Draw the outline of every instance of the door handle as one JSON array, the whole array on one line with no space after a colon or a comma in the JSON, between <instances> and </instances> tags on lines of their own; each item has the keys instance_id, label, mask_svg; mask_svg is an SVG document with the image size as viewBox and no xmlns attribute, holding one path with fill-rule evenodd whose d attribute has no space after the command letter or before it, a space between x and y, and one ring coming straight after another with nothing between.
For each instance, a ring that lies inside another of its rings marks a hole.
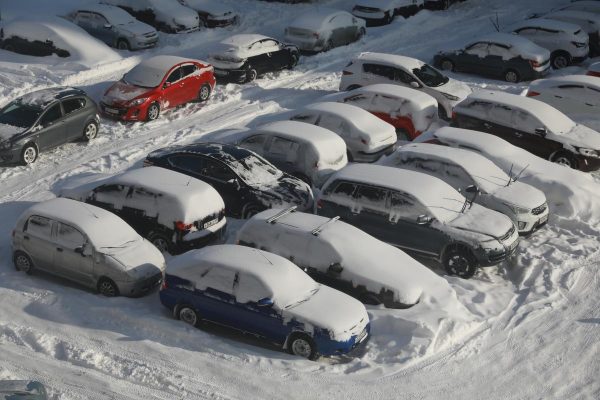
<instances>
[{"instance_id":1,"label":"door handle","mask_svg":"<svg viewBox=\"0 0 600 400\"><path fill-rule=\"evenodd\" d=\"M522 133L518 132L515 131L514 134L516 137L520 138L524 135Z\"/></svg>"},{"instance_id":2,"label":"door handle","mask_svg":"<svg viewBox=\"0 0 600 400\"><path fill-rule=\"evenodd\" d=\"M58 247L55 249L59 252L63 252L63 249L59 247Z\"/></svg>"}]
</instances>

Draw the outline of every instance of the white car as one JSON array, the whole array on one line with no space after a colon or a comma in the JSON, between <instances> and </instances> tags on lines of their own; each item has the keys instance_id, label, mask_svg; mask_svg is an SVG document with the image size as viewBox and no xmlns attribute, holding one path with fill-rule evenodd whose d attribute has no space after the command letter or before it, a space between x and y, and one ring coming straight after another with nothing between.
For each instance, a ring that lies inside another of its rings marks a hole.
<instances>
[{"instance_id":1,"label":"white car","mask_svg":"<svg viewBox=\"0 0 600 400\"><path fill-rule=\"evenodd\" d=\"M307 123L292 121L278 121L271 123L265 124L253 129L248 128L227 130L204 136L202 140L207 140L238 145L247 148L262 156L281 170L308 183L318 187L334 172L346 166L347 162L346 145L343 139L335 133L327 129Z\"/></svg>"},{"instance_id":2,"label":"white car","mask_svg":"<svg viewBox=\"0 0 600 400\"><path fill-rule=\"evenodd\" d=\"M424 7L424 0L357 0L352 10L353 15L366 21L367 26L385 25L391 23L397 15L407 17L415 14Z\"/></svg>"},{"instance_id":3,"label":"white car","mask_svg":"<svg viewBox=\"0 0 600 400\"><path fill-rule=\"evenodd\" d=\"M546 103L561 111L565 114L573 119L578 120L597 119L600 112L600 81L597 77L582 75L569 75L537 80L531 83L529 87L526 95L535 99Z\"/></svg>"},{"instance_id":4,"label":"white car","mask_svg":"<svg viewBox=\"0 0 600 400\"><path fill-rule=\"evenodd\" d=\"M479 190L474 202L488 208L502 213L510 217L518 228L520 234L529 234L546 224L548 217L548 208L546 198L543 192L529 185L518 181L516 176L509 176L488 159L472 151L425 143L407 144L399 148L391 155L379 161L378 164L393 167L411 170L434 176L444 181L462 193L467 193L468 187L474 186Z\"/></svg>"},{"instance_id":5,"label":"white car","mask_svg":"<svg viewBox=\"0 0 600 400\"><path fill-rule=\"evenodd\" d=\"M198 12L200 26L208 28L223 27L233 25L239 23L239 15L232 9L218 0L178 0L181 4Z\"/></svg>"},{"instance_id":6,"label":"white car","mask_svg":"<svg viewBox=\"0 0 600 400\"><path fill-rule=\"evenodd\" d=\"M544 18L556 20L574 24L579 26L588 34L590 51L590 58L600 54L600 14L591 12L572 10L559 10L543 15Z\"/></svg>"},{"instance_id":7,"label":"white car","mask_svg":"<svg viewBox=\"0 0 600 400\"><path fill-rule=\"evenodd\" d=\"M296 212L293 208L288 210L274 209L266 210L249 219L238 232L236 240L238 244L257 248L277 254L294 262L299 267L306 271L313 279L350 295L367 304L383 304L389 308L407 308L417 304L423 291L420 286L419 275L429 272L425 267L403 252L336 218L328 218L311 214Z\"/></svg>"},{"instance_id":8,"label":"white car","mask_svg":"<svg viewBox=\"0 0 600 400\"><path fill-rule=\"evenodd\" d=\"M582 1L572 1L570 4L560 7L561 10L573 10L591 12L598 14L600 14L600 3L596 0L584 0Z\"/></svg>"},{"instance_id":9,"label":"white car","mask_svg":"<svg viewBox=\"0 0 600 400\"><path fill-rule=\"evenodd\" d=\"M102 0L103 3L109 4L120 7L132 15L139 20L155 27L157 30L169 33L183 33L195 31L199 29L199 18L198 13L194 10L181 4L176 0Z\"/></svg>"},{"instance_id":10,"label":"white car","mask_svg":"<svg viewBox=\"0 0 600 400\"><path fill-rule=\"evenodd\" d=\"M349 161L362 162L373 162L383 155L391 153L397 140L397 136L395 128L367 111L351 105L332 102L320 102L309 105L302 109L293 112L290 120L308 123L333 131L345 140Z\"/></svg>"},{"instance_id":11,"label":"white car","mask_svg":"<svg viewBox=\"0 0 600 400\"><path fill-rule=\"evenodd\" d=\"M296 45L300 50L312 52L327 51L333 48L349 44L359 40L366 34L365 21L355 17L351 14L345 11L338 10L322 7L317 8L299 16L285 29L285 40Z\"/></svg>"},{"instance_id":12,"label":"white car","mask_svg":"<svg viewBox=\"0 0 600 400\"><path fill-rule=\"evenodd\" d=\"M432 96L438 101L440 118L449 119L451 115L453 107L471 93L471 89L465 84L447 77L431 66L417 59L398 55L379 53L363 53L352 61L344 68L340 84L340 90L350 90L360 87L380 83L391 83L416 89L424 92Z\"/></svg>"},{"instance_id":13,"label":"white car","mask_svg":"<svg viewBox=\"0 0 600 400\"><path fill-rule=\"evenodd\" d=\"M523 21L512 26L511 30L515 33L528 39L540 46L548 49L551 53L551 63L554 69L561 69L573 64L578 64L588 58L589 52L589 37L580 26L574 24L551 19L539 18L536 18Z\"/></svg>"},{"instance_id":14,"label":"white car","mask_svg":"<svg viewBox=\"0 0 600 400\"><path fill-rule=\"evenodd\" d=\"M150 243L137 234L130 226L117 216L98 207L69 199L58 198L35 204L21 214L17 222L12 236L13 260L16 268L29 274L38 269L60 276L97 290L102 294L110 297L119 295L135 296L147 293L161 283L165 269L165 260L162 254Z\"/></svg>"}]
</instances>

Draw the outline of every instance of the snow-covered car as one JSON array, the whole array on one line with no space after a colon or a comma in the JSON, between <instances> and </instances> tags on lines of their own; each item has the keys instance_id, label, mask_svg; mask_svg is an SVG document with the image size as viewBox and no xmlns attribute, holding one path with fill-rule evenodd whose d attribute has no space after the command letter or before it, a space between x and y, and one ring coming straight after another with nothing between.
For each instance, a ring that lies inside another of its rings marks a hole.
<instances>
[{"instance_id":1,"label":"snow-covered car","mask_svg":"<svg viewBox=\"0 0 600 400\"><path fill-rule=\"evenodd\" d=\"M377 305L381 304L389 308L408 308L418 303L423 290L419 285L418 274L424 267L403 252L338 219L297 212L293 209L284 210L272 209L261 212L247 221L237 233L236 243L274 253L292 261L318 282L346 293L366 304Z\"/></svg>"},{"instance_id":2,"label":"snow-covered car","mask_svg":"<svg viewBox=\"0 0 600 400\"><path fill-rule=\"evenodd\" d=\"M568 75L539 80L532 82L529 87L526 95L548 104L574 119L596 119L600 113L600 80L593 76L581 75Z\"/></svg>"},{"instance_id":3,"label":"snow-covered car","mask_svg":"<svg viewBox=\"0 0 600 400\"><path fill-rule=\"evenodd\" d=\"M127 121L151 121L157 119L162 111L193 101L206 102L210 97L216 83L212 66L204 61L174 56L157 56L144 60L124 75L122 79L111 86L106 90L100 103L100 110L109 117Z\"/></svg>"},{"instance_id":4,"label":"snow-covered car","mask_svg":"<svg viewBox=\"0 0 600 400\"><path fill-rule=\"evenodd\" d=\"M158 32L151 26L139 21L122 9L115 6L104 4L91 4L80 8L69 15L70 20L90 34L110 46L123 50L133 50L149 48L155 46L158 41Z\"/></svg>"},{"instance_id":5,"label":"snow-covered car","mask_svg":"<svg viewBox=\"0 0 600 400\"><path fill-rule=\"evenodd\" d=\"M581 1L573 1L569 4L560 7L561 10L572 10L590 12L600 14L600 3L596 0L585 0Z\"/></svg>"},{"instance_id":6,"label":"snow-covered car","mask_svg":"<svg viewBox=\"0 0 600 400\"><path fill-rule=\"evenodd\" d=\"M248 128L227 130L205 137L211 141L234 144L248 149L262 156L281 170L317 187L323 184L332 173L346 166L347 162L346 145L342 138L332 131L310 124L293 121L278 121L259 126L253 129Z\"/></svg>"},{"instance_id":7,"label":"snow-covered car","mask_svg":"<svg viewBox=\"0 0 600 400\"><path fill-rule=\"evenodd\" d=\"M232 9L218 0L177 0L183 5L197 11L199 18L200 26L209 28L222 27L233 25L239 23L239 15Z\"/></svg>"},{"instance_id":8,"label":"snow-covered car","mask_svg":"<svg viewBox=\"0 0 600 400\"><path fill-rule=\"evenodd\" d=\"M336 216L381 240L392 245L441 262L448 274L466 278L472 277L480 267L496 265L513 255L519 245L519 233L511 219L505 215L471 202L476 193L476 187L465 191L467 198L442 180L423 173L378 165L352 164L332 176L324 186L317 203L317 214L332 218Z\"/></svg>"},{"instance_id":9,"label":"snow-covered car","mask_svg":"<svg viewBox=\"0 0 600 400\"><path fill-rule=\"evenodd\" d=\"M16 269L30 274L36 270L42 270L76 282L94 289L106 296L135 296L147 293L162 282L165 266L164 256L152 244L144 239L119 217L99 207L65 198L57 198L35 204L22 213L18 219L12 237L13 261Z\"/></svg>"},{"instance_id":10,"label":"snow-covered car","mask_svg":"<svg viewBox=\"0 0 600 400\"><path fill-rule=\"evenodd\" d=\"M600 62L595 62L597 63L592 63L588 68L586 74L587 75L589 76L600 77Z\"/></svg>"},{"instance_id":11,"label":"snow-covered car","mask_svg":"<svg viewBox=\"0 0 600 400\"><path fill-rule=\"evenodd\" d=\"M333 102L317 102L309 105L292 113L289 119L295 121L312 124L332 131L339 135L346 143L348 160L354 162L374 162L383 155L391 153L397 140L397 135L394 126L380 119L369 112L352 105Z\"/></svg>"},{"instance_id":12,"label":"snow-covered car","mask_svg":"<svg viewBox=\"0 0 600 400\"><path fill-rule=\"evenodd\" d=\"M350 90L378 83L386 83L409 87L429 94L438 101L440 118L450 119L454 105L463 100L472 91L466 84L449 78L427 64L417 59L398 55L366 52L354 59L344 68L340 84L340 90Z\"/></svg>"},{"instance_id":13,"label":"snow-covered car","mask_svg":"<svg viewBox=\"0 0 600 400\"><path fill-rule=\"evenodd\" d=\"M547 19L551 19L574 24L579 26L587 33L589 40L590 57L594 57L600 54L600 14L591 12L571 10L558 10L544 15L543 17Z\"/></svg>"},{"instance_id":14,"label":"snow-covered car","mask_svg":"<svg viewBox=\"0 0 600 400\"><path fill-rule=\"evenodd\" d=\"M456 127L480 131L496 135L517 146L523 148L540 157L566 166L584 171L592 171L600 168L600 133L582 125L576 123L557 109L543 102L528 97L502 92L481 90L472 94L465 100L455 107L453 115L452 125Z\"/></svg>"},{"instance_id":15,"label":"snow-covered car","mask_svg":"<svg viewBox=\"0 0 600 400\"><path fill-rule=\"evenodd\" d=\"M60 188L58 195L98 206L119 216L141 235L146 238L162 252L177 253L200 247L222 237L226 228L225 206L223 200L213 187L202 181L174 171L156 167L134 169L117 175L101 174L91 174L70 180Z\"/></svg>"},{"instance_id":16,"label":"snow-covered car","mask_svg":"<svg viewBox=\"0 0 600 400\"><path fill-rule=\"evenodd\" d=\"M424 143L403 145L391 155L379 161L377 164L420 172L439 178L460 192L465 194L470 186L474 186L478 189L473 201L485 207L502 213L511 218L516 225L520 234L528 235L545 225L548 220L549 211L545 194L541 191L527 184L518 181L517 177L508 175L487 158L472 151Z\"/></svg>"},{"instance_id":17,"label":"snow-covered car","mask_svg":"<svg viewBox=\"0 0 600 400\"><path fill-rule=\"evenodd\" d=\"M27 94L12 101L0 109L0 164L31 164L36 161L41 152L72 141L78 140L91 141L98 135L99 120L96 103L80 89L64 87L44 89Z\"/></svg>"},{"instance_id":18,"label":"snow-covered car","mask_svg":"<svg viewBox=\"0 0 600 400\"><path fill-rule=\"evenodd\" d=\"M55 54L59 57L65 58L70 56L69 46L62 40L62 36L53 26L58 19L56 18L51 18L47 21L20 18L4 24L0 30L0 48L9 51L21 54L35 56L48 56Z\"/></svg>"},{"instance_id":19,"label":"snow-covered car","mask_svg":"<svg viewBox=\"0 0 600 400\"><path fill-rule=\"evenodd\" d=\"M304 182L281 171L259 155L247 149L232 145L216 143L197 143L188 145L167 147L150 153L144 162L146 166L153 165L177 171L204 181L213 186L222 197L225 203L227 215L239 218L248 218L255 214L268 208L297 206L300 211L312 210L314 197L310 187Z\"/></svg>"},{"instance_id":20,"label":"snow-covered car","mask_svg":"<svg viewBox=\"0 0 600 400\"><path fill-rule=\"evenodd\" d=\"M493 33L474 40L460 50L440 52L434 56L434 65L446 71L469 72L501 79L513 83L541 78L550 71L550 52L546 49L537 45L527 38L512 34L504 33Z\"/></svg>"},{"instance_id":21,"label":"snow-covered car","mask_svg":"<svg viewBox=\"0 0 600 400\"><path fill-rule=\"evenodd\" d=\"M453 3L458 2L462 2L466 0L425 0L424 5L426 9L439 10L445 10L449 8Z\"/></svg>"},{"instance_id":22,"label":"snow-covered car","mask_svg":"<svg viewBox=\"0 0 600 400\"><path fill-rule=\"evenodd\" d=\"M194 10L181 4L176 0L102 0L102 3L108 4L120 7L139 20L154 27L158 30L168 33L185 33L199 30L199 18L198 13Z\"/></svg>"},{"instance_id":23,"label":"snow-covered car","mask_svg":"<svg viewBox=\"0 0 600 400\"><path fill-rule=\"evenodd\" d=\"M313 360L321 356L344 354L363 346L370 336L370 321L364 306L357 300L336 290L317 283L291 262L277 255L245 246L229 245L219 245L191 251L170 261L164 284L160 291L160 301L177 318L193 326L198 326L203 319L251 334L276 344L294 355Z\"/></svg>"},{"instance_id":24,"label":"snow-covered car","mask_svg":"<svg viewBox=\"0 0 600 400\"><path fill-rule=\"evenodd\" d=\"M42 383L37 381L15 380L4 380L0 382L0 398L3 400L48 400L47 393L45 386Z\"/></svg>"},{"instance_id":25,"label":"snow-covered car","mask_svg":"<svg viewBox=\"0 0 600 400\"><path fill-rule=\"evenodd\" d=\"M295 18L288 26L285 30L285 40L296 45L300 50L310 52L328 51L336 47L343 46L358 41L366 34L365 21L355 17L351 14L345 11L338 10L322 7L318 7Z\"/></svg>"},{"instance_id":26,"label":"snow-covered car","mask_svg":"<svg viewBox=\"0 0 600 400\"><path fill-rule=\"evenodd\" d=\"M512 32L530 40L536 44L549 50L551 54L551 64L554 69L561 69L573 64L578 64L588 58L589 52L589 39L587 35L580 26L574 24L551 19L541 18L532 18L534 19L525 20L516 24L511 27Z\"/></svg>"},{"instance_id":27,"label":"snow-covered car","mask_svg":"<svg viewBox=\"0 0 600 400\"><path fill-rule=\"evenodd\" d=\"M354 16L365 20L367 26L374 26L390 24L394 20L395 16L400 15L404 17L408 17L415 14L424 7L424 0L356 0L352 12Z\"/></svg>"},{"instance_id":28,"label":"snow-covered car","mask_svg":"<svg viewBox=\"0 0 600 400\"><path fill-rule=\"evenodd\" d=\"M438 104L436 99L425 93L413 89L391 84L374 84L355 89L350 91L337 93L324 97L323 100L340 102L358 107L370 112L384 121L394 126L399 140L413 140L422 133L432 128L438 121Z\"/></svg>"},{"instance_id":29,"label":"snow-covered car","mask_svg":"<svg viewBox=\"0 0 600 400\"><path fill-rule=\"evenodd\" d=\"M298 63L300 56L299 49L294 45L282 43L275 39L257 34L238 34L223 40L209 56L209 60L215 67L214 73L218 79L228 81L240 83L251 82L261 75L286 69L293 69Z\"/></svg>"}]
</instances>

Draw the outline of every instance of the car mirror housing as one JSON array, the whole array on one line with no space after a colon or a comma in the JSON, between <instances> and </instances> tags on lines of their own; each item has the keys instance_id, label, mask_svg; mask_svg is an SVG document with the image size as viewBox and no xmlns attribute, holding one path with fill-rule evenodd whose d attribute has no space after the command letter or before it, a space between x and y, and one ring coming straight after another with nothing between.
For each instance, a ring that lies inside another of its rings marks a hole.
<instances>
[{"instance_id":1,"label":"car mirror housing","mask_svg":"<svg viewBox=\"0 0 600 400\"><path fill-rule=\"evenodd\" d=\"M421 215L417 217L417 224L421 225L425 225L430 223L433 221L432 217L431 217L427 215Z\"/></svg>"},{"instance_id":2,"label":"car mirror housing","mask_svg":"<svg viewBox=\"0 0 600 400\"><path fill-rule=\"evenodd\" d=\"M479 188L475 185L471 185L466 188L465 187L465 192L470 194L474 194L479 192Z\"/></svg>"},{"instance_id":3,"label":"car mirror housing","mask_svg":"<svg viewBox=\"0 0 600 400\"><path fill-rule=\"evenodd\" d=\"M542 127L540 127L535 129L535 134L539 135L540 136L545 137L547 135L547 131L546 128Z\"/></svg>"},{"instance_id":4,"label":"car mirror housing","mask_svg":"<svg viewBox=\"0 0 600 400\"><path fill-rule=\"evenodd\" d=\"M410 85L412 88L417 88L415 89L421 88L421 85L416 81L412 81L411 80Z\"/></svg>"},{"instance_id":5,"label":"car mirror housing","mask_svg":"<svg viewBox=\"0 0 600 400\"><path fill-rule=\"evenodd\" d=\"M241 187L241 185L238 179L233 178L227 181L227 183L228 183L235 186L235 188L239 190Z\"/></svg>"},{"instance_id":6,"label":"car mirror housing","mask_svg":"<svg viewBox=\"0 0 600 400\"><path fill-rule=\"evenodd\" d=\"M259 300L258 299L257 305L261 307L272 307L274 304L273 300L270 298L266 297Z\"/></svg>"}]
</instances>

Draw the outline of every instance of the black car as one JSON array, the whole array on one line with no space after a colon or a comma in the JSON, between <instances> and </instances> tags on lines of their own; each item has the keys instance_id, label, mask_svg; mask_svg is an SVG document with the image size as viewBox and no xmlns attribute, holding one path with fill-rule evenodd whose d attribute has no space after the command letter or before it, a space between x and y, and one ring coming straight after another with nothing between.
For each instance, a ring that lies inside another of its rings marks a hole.
<instances>
[{"instance_id":1,"label":"black car","mask_svg":"<svg viewBox=\"0 0 600 400\"><path fill-rule=\"evenodd\" d=\"M300 55L298 47L294 45L282 43L272 38L256 34L238 34L230 37L220 43L220 48L211 54L209 58L211 63L214 67L214 76L219 80L242 83L252 81L260 75L285 69L292 69L297 65Z\"/></svg>"},{"instance_id":2,"label":"black car","mask_svg":"<svg viewBox=\"0 0 600 400\"><path fill-rule=\"evenodd\" d=\"M33 40L19 36L5 34L3 29L0 29L0 48L9 51L24 55L37 56L41 57L48 56L55 54L59 57L65 58L70 56L70 52L67 50L59 48L55 45L53 41L48 39L42 40Z\"/></svg>"},{"instance_id":3,"label":"black car","mask_svg":"<svg viewBox=\"0 0 600 400\"><path fill-rule=\"evenodd\" d=\"M284 173L255 153L246 149L236 146L216 143L198 143L190 145L169 147L155 151L149 154L144 162L145 166L153 165L177 171L202 180L213 186L224 200L227 216L248 218L259 212L272 207L286 207L296 205L300 211L312 209L313 201L313 195L309 186L300 180Z\"/></svg>"},{"instance_id":4,"label":"black car","mask_svg":"<svg viewBox=\"0 0 600 400\"><path fill-rule=\"evenodd\" d=\"M547 74L550 68L550 52L527 39L513 34L495 33L472 42L463 49L459 50L439 53L434 56L434 65L443 70L473 73L502 79L508 82L514 83L526 80L531 80L540 78Z\"/></svg>"},{"instance_id":5,"label":"black car","mask_svg":"<svg viewBox=\"0 0 600 400\"><path fill-rule=\"evenodd\" d=\"M23 96L9 103L0 109L0 164L30 164L36 161L40 152L79 139L87 141L94 139L98 133L99 120L96 103L87 96L85 92L79 89L66 87L57 87L33 92Z\"/></svg>"}]
</instances>

